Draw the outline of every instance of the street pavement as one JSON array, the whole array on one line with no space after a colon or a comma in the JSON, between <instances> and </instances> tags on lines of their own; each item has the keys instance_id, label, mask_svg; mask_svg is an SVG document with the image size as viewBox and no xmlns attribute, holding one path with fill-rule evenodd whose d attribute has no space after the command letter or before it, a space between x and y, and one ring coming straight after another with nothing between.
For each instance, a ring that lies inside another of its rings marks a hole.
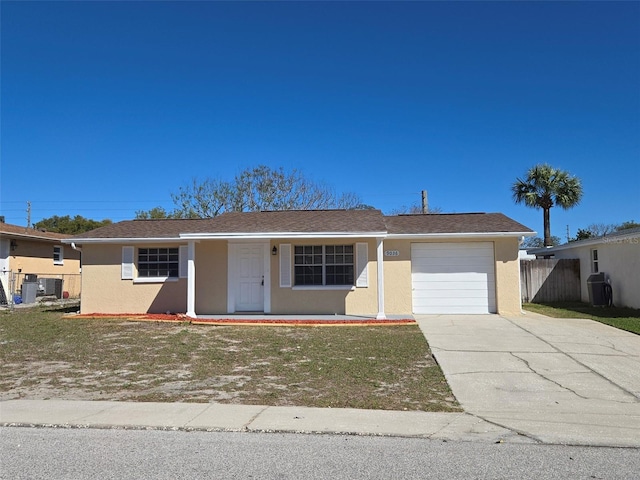
<instances>
[{"instance_id":1,"label":"street pavement","mask_svg":"<svg viewBox=\"0 0 640 480\"><path fill-rule=\"evenodd\" d=\"M9 400L0 402L0 426L54 426L88 428L124 428L220 431L333 433L342 434L395 436L496 443L525 443L640 447L640 337L590 320L558 319L528 313L508 318L496 315L420 316L416 318L464 413L442 413L320 408L252 406L216 404L39 400Z\"/></svg>"}]
</instances>

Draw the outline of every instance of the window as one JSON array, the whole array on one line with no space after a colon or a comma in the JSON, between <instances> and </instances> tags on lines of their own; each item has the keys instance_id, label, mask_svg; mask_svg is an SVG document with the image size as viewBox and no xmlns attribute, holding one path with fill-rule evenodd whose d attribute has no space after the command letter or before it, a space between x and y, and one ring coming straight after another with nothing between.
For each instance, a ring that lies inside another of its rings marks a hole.
<instances>
[{"instance_id":1,"label":"window","mask_svg":"<svg viewBox=\"0 0 640 480\"><path fill-rule=\"evenodd\" d=\"M334 285L354 285L354 245L329 245L327 246L294 246L294 271L295 285L302 286L309 285L313 286Z\"/></svg>"},{"instance_id":2,"label":"window","mask_svg":"<svg viewBox=\"0 0 640 480\"><path fill-rule=\"evenodd\" d=\"M591 257L592 273L597 273L599 272L598 261L598 250L596 249L592 249L591 252Z\"/></svg>"},{"instance_id":3,"label":"window","mask_svg":"<svg viewBox=\"0 0 640 480\"><path fill-rule=\"evenodd\" d=\"M179 248L174 248L140 248L138 251L138 276L147 278L158 277L179 277Z\"/></svg>"},{"instance_id":4,"label":"window","mask_svg":"<svg viewBox=\"0 0 640 480\"><path fill-rule=\"evenodd\" d=\"M64 263L63 251L63 247L61 246L54 246L53 249L53 264L56 265L63 265Z\"/></svg>"}]
</instances>

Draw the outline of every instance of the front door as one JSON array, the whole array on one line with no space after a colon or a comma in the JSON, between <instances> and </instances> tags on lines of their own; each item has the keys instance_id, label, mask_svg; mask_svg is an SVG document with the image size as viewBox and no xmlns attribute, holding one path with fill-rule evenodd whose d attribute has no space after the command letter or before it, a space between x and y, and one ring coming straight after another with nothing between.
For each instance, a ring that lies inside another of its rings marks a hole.
<instances>
[{"instance_id":1,"label":"front door","mask_svg":"<svg viewBox=\"0 0 640 480\"><path fill-rule=\"evenodd\" d=\"M264 265L265 261L263 244L238 244L236 254L236 274L237 284L235 298L235 311L242 312L260 312L264 311Z\"/></svg>"},{"instance_id":2,"label":"front door","mask_svg":"<svg viewBox=\"0 0 640 480\"><path fill-rule=\"evenodd\" d=\"M0 291L0 299L2 303L6 302L10 295L9 288L10 253L10 240L7 238L0 238L0 286L2 287L2 291Z\"/></svg>"}]
</instances>

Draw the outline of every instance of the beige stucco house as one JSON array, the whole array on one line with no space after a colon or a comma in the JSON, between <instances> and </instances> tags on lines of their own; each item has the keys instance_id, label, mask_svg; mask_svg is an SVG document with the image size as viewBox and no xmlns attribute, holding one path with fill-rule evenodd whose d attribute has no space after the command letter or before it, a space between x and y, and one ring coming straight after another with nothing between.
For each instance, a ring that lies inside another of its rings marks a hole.
<instances>
[{"instance_id":1,"label":"beige stucco house","mask_svg":"<svg viewBox=\"0 0 640 480\"><path fill-rule=\"evenodd\" d=\"M63 241L82 246L83 261L81 313L103 313L186 312L190 317L247 313L278 314L317 314L362 315L380 318L417 313L520 313L518 246L520 237L534 234L530 229L498 213L442 214L385 216L378 210L325 210L321 211L235 212L208 219L131 220L109 225Z\"/></svg>"},{"instance_id":2,"label":"beige stucco house","mask_svg":"<svg viewBox=\"0 0 640 480\"><path fill-rule=\"evenodd\" d=\"M640 228L612 233L605 236L582 240L544 249L530 250L539 257L550 257L560 259L568 258L580 260L580 268L581 300L589 303L588 278L594 273L604 273L612 288L613 300L614 305L640 309Z\"/></svg>"},{"instance_id":3,"label":"beige stucco house","mask_svg":"<svg viewBox=\"0 0 640 480\"><path fill-rule=\"evenodd\" d=\"M12 293L18 292L26 274L34 274L41 278L63 279L62 287L72 298L80 296L80 252L75 250L69 245L62 244L62 240L71 236L13 225L0 222L0 282L7 298ZM13 292L9 292L13 283Z\"/></svg>"}]
</instances>

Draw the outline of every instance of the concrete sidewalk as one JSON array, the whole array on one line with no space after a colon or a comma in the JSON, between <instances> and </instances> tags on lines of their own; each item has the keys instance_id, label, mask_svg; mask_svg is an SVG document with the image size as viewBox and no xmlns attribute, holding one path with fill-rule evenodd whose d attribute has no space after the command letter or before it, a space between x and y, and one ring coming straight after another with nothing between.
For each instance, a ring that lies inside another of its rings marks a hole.
<instances>
[{"instance_id":1,"label":"concrete sidewalk","mask_svg":"<svg viewBox=\"0 0 640 480\"><path fill-rule=\"evenodd\" d=\"M542 443L640 447L640 336L589 320L551 318L528 313L522 316L506 318L498 316L423 316L416 318L454 394L466 412Z\"/></svg>"},{"instance_id":2,"label":"concrete sidewalk","mask_svg":"<svg viewBox=\"0 0 640 480\"><path fill-rule=\"evenodd\" d=\"M0 425L11 426L51 426L89 428L140 428L256 432L324 433L418 437L442 440L482 441L491 443L502 442L533 442L533 440L465 413L440 413L321 408L250 406L204 403L174 403L38 400L7 400L0 403Z\"/></svg>"}]
</instances>

